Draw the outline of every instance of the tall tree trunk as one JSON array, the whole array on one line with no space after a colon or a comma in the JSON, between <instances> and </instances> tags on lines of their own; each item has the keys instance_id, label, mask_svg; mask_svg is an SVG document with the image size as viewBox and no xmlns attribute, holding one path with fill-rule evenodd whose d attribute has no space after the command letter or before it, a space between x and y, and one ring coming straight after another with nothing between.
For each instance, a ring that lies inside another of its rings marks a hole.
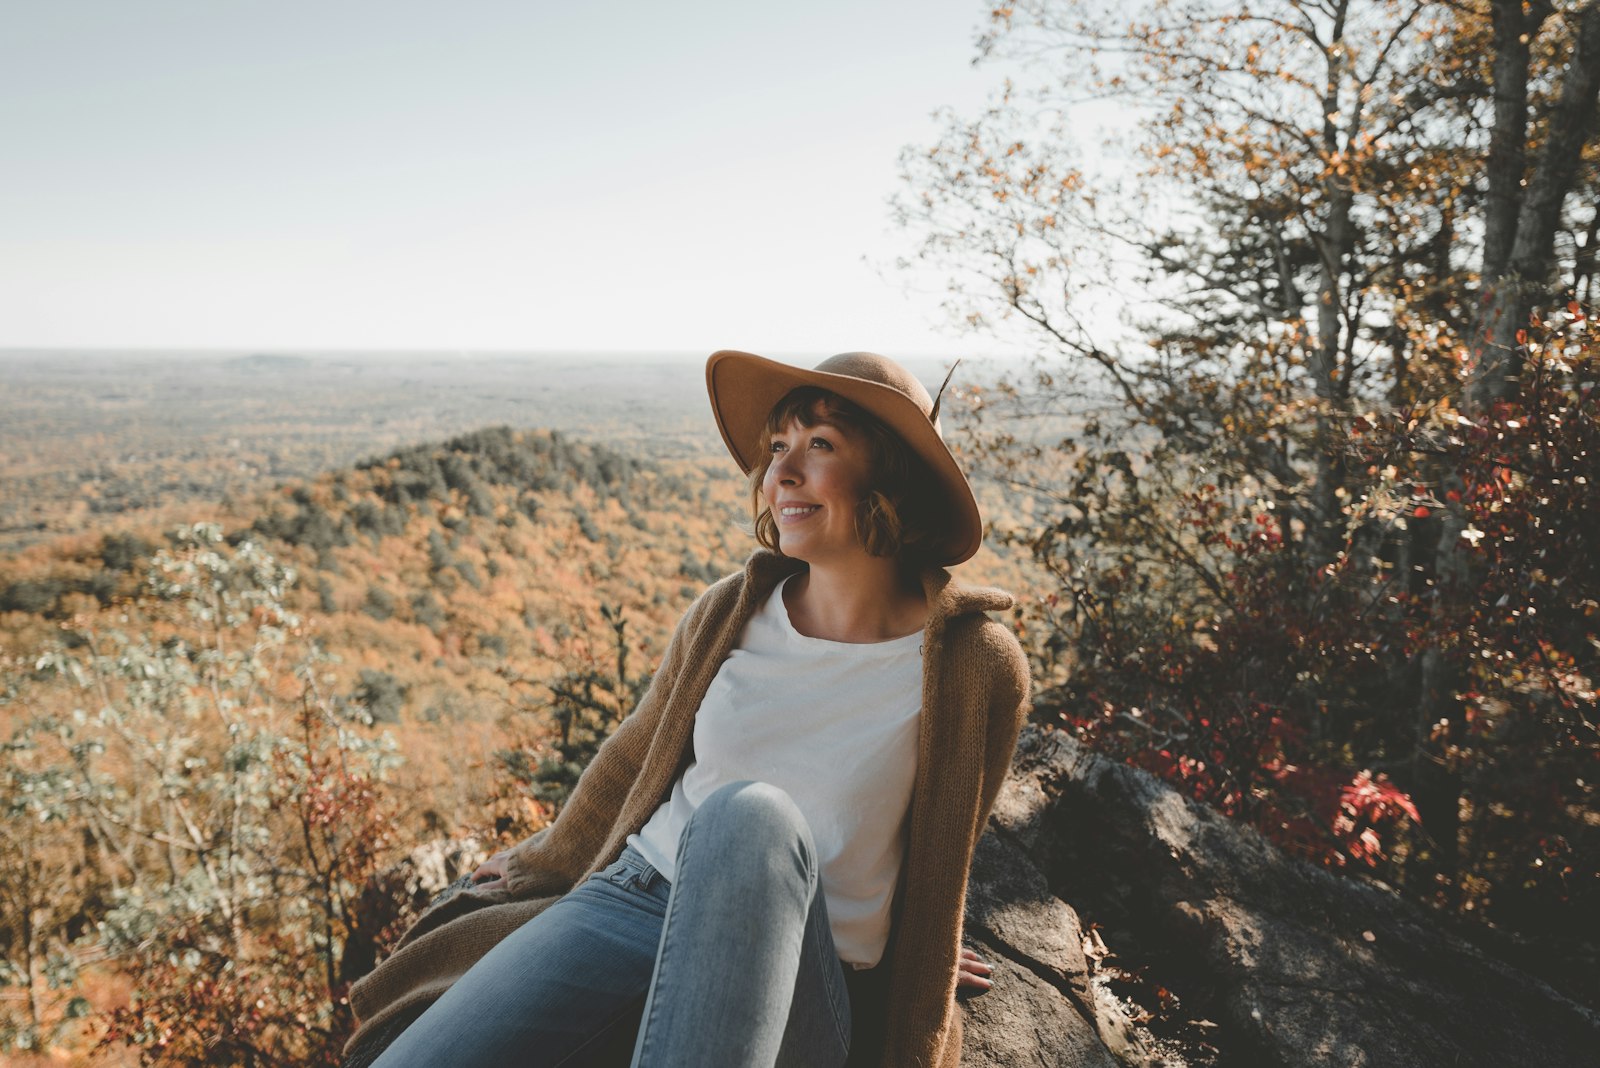
<instances>
[{"instance_id":1,"label":"tall tree trunk","mask_svg":"<svg viewBox=\"0 0 1600 1068\"><path fill-rule=\"evenodd\" d=\"M1526 160L1526 131L1531 41L1552 10L1546 1L1525 12L1522 0L1495 0L1491 7L1492 37L1495 52L1491 68L1493 116L1486 166L1487 193L1481 278L1484 286L1491 286L1506 273L1517 228Z\"/></svg>"},{"instance_id":2,"label":"tall tree trunk","mask_svg":"<svg viewBox=\"0 0 1600 1068\"><path fill-rule=\"evenodd\" d=\"M1493 184L1486 223L1486 241L1481 320L1472 336L1477 364L1465 398L1469 410L1484 411L1511 393L1521 369L1515 337L1535 302L1549 292L1554 260L1554 239L1560 224L1563 204L1574 187L1583 150L1594 136L1597 105L1600 101L1600 3L1589 2L1569 17L1577 22L1578 31L1545 140L1512 222L1509 217L1514 204L1495 201ZM1498 265L1489 259L1488 235L1492 233L1502 245L1508 225L1512 233L1506 261ZM1527 35L1531 40L1531 30L1508 41L1508 47L1522 52L1522 93L1526 94ZM1502 108L1497 85L1495 140L1502 136L1498 126ZM1515 117L1516 137L1524 137L1522 114ZM1496 30L1497 48L1502 18L1497 15ZM1491 152L1491 184L1496 179ZM1507 104L1508 117L1516 110ZM1499 56L1494 67L1499 74Z\"/></svg>"},{"instance_id":3,"label":"tall tree trunk","mask_svg":"<svg viewBox=\"0 0 1600 1068\"><path fill-rule=\"evenodd\" d=\"M1583 149L1594 135L1597 95L1600 91L1600 0L1592 0L1567 17L1578 22L1578 34L1533 172L1525 180L1529 66L1532 40L1551 14L1549 3L1539 0L1525 9L1521 0L1495 0L1492 11L1494 22L1494 123L1490 140L1481 303L1469 337L1476 361L1459 406L1469 413L1483 413L1513 392L1520 369L1516 335L1536 300L1550 291L1555 239L1565 199L1574 186ZM1459 776L1445 767L1439 745L1432 741L1435 725L1443 723L1447 734L1459 723L1460 673L1437 644L1421 654L1411 790L1434 846L1431 870L1453 887L1460 849ZM1443 510L1432 572L1436 598L1473 585L1473 562L1461 546L1466 520L1459 503ZM1463 488L1454 472L1443 472L1440 497Z\"/></svg>"},{"instance_id":4,"label":"tall tree trunk","mask_svg":"<svg viewBox=\"0 0 1600 1068\"><path fill-rule=\"evenodd\" d=\"M1321 234L1315 237L1320 260L1316 343L1311 353L1310 368L1318 403L1315 431L1315 472L1311 495L1312 507L1311 544L1319 564L1333 560L1343 541L1339 491L1345 480L1344 464L1337 445L1344 429L1340 416L1347 411L1349 394L1348 370L1341 359L1345 334L1344 279L1354 247L1355 228L1352 216L1354 193L1351 177L1334 164L1346 146L1341 143L1341 130L1334 117L1339 113L1340 91L1350 73L1348 54L1342 47L1347 4L1340 3L1331 32L1323 104L1322 150L1327 161L1324 187L1327 198L1327 217ZM1358 128L1360 104L1345 120L1351 129Z\"/></svg>"}]
</instances>

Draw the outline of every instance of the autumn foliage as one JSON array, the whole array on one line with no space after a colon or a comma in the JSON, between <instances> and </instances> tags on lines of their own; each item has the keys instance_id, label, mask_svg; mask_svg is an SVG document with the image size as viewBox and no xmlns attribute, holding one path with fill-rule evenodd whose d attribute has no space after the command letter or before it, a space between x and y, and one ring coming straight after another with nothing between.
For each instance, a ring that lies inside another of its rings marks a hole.
<instances>
[{"instance_id":1,"label":"autumn foliage","mask_svg":"<svg viewBox=\"0 0 1600 1068\"><path fill-rule=\"evenodd\" d=\"M685 523L694 508L715 518L710 485L556 435L497 429L403 450L310 482L293 482L234 506L231 527L208 523L66 540L5 562L0 597L7 633L0 668L0 894L0 1052L90 1051L104 1063L334 1065L354 1024L346 991L384 955L432 893L496 847L538 829L556 809L589 756L641 692L667 627L688 597L732 566L711 518ZM439 872L420 872L419 848L447 859ZM725 487L730 516L738 485L732 473Z\"/></svg>"},{"instance_id":2,"label":"autumn foliage","mask_svg":"<svg viewBox=\"0 0 1600 1068\"><path fill-rule=\"evenodd\" d=\"M1063 617L1059 594L1050 627L1074 627L1079 642L1073 675L1046 699L1074 729L1231 813L1249 819L1283 844L1333 866L1355 865L1397 874L1388 852L1427 850L1429 830L1404 789L1416 741L1438 746L1437 760L1462 778L1472 876L1461 893L1463 906L1485 908L1523 928L1592 914L1596 873L1577 866L1597 856L1593 790L1600 754L1595 718L1600 579L1595 563L1600 521L1592 486L1600 477L1600 418L1593 389L1600 380L1600 336L1575 304L1534 329L1528 375L1518 395L1473 419L1444 401L1349 425L1346 456L1368 477L1347 550L1331 565L1307 570L1292 557L1271 510L1239 517L1216 508L1213 488L1202 486L1180 502L1178 517L1198 547L1220 547L1231 559L1207 619L1136 617L1124 603L1129 586L1150 582L1131 561L1066 587L1072 622ZM1431 724L1420 740L1405 712L1407 666L1427 649L1448 657L1465 681L1460 715ZM1453 504L1462 510L1465 568L1454 578L1396 571L1394 538L1436 538L1440 512Z\"/></svg>"},{"instance_id":3,"label":"autumn foliage","mask_svg":"<svg viewBox=\"0 0 1600 1068\"><path fill-rule=\"evenodd\" d=\"M353 907L391 849L393 804L382 797L381 775L394 761L388 745L365 730L359 709L325 695L327 660L305 639L304 624L283 602L296 576L253 542L227 547L218 528L201 525L176 532L173 547L151 556L141 596L124 603L115 619L77 618L68 638L37 653L31 674L8 675L9 698L29 715L13 729L7 763L7 835L29 843L34 864L4 870L7 889L39 895L31 907L8 916L7 952L31 1001L28 1016L8 1020L8 1046L41 1049L66 1036L39 990L72 990L95 973L122 976L130 999L96 1021L102 1047L132 1046L146 1062L181 1064L332 1064L352 1024L342 966L358 929L379 919ZM40 977L29 961L60 960L57 974ZM47 925L46 900L62 915Z\"/></svg>"},{"instance_id":4,"label":"autumn foliage","mask_svg":"<svg viewBox=\"0 0 1600 1068\"><path fill-rule=\"evenodd\" d=\"M1600 936L1600 801L1597 797L1597 454L1600 341L1595 332L1600 4L1444 4L1380 0L1249 4L1024 0L995 9L979 44L980 61L1007 66L1005 83L981 115L949 115L942 138L905 153L897 217L918 242L918 265L947 275L954 316L1033 356L1028 370L962 394L979 427L965 442L971 459L1013 491L998 533L1027 550L1048 574L1019 620L1036 658L1040 716L1156 773L1320 864L1389 881L1416 899L1509 931L1525 961L1591 1002Z\"/></svg>"}]
</instances>

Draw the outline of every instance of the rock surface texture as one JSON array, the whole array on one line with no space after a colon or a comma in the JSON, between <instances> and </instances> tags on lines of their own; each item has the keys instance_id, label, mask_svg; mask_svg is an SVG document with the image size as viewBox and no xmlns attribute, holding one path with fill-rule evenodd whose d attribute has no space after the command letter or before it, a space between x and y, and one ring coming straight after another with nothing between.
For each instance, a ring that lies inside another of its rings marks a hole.
<instances>
[{"instance_id":1,"label":"rock surface texture","mask_svg":"<svg viewBox=\"0 0 1600 1068\"><path fill-rule=\"evenodd\" d=\"M995 988L965 1001L965 1065L972 1067L1144 1065L1423 1066L1588 1065L1600 1064L1600 1016L1446 931L1442 922L1381 887L1340 877L1286 856L1254 832L1184 798L1152 776L1088 752L1065 734L1028 728L975 860L967 908L967 941L995 965ZM1117 994L1119 986L1160 1004L1149 1012Z\"/></svg>"}]
</instances>

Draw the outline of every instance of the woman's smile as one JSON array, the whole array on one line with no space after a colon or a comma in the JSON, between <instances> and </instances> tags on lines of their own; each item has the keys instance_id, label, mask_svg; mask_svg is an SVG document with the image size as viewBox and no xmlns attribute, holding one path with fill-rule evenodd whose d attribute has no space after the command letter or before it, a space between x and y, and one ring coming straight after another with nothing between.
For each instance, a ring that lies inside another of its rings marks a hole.
<instances>
[{"instance_id":1,"label":"woman's smile","mask_svg":"<svg viewBox=\"0 0 1600 1068\"><path fill-rule=\"evenodd\" d=\"M783 554L812 563L865 552L856 527L857 508L870 479L871 461L869 446L857 430L825 421L818 410L818 421L807 427L796 419L771 435L771 457L762 485L762 494L776 522Z\"/></svg>"}]
</instances>

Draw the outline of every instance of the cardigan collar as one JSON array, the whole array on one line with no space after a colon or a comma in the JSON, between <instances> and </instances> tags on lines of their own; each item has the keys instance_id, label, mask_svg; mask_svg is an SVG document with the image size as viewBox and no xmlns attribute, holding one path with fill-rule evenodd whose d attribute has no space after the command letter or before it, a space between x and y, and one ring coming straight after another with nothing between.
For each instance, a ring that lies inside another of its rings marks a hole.
<instances>
[{"instance_id":1,"label":"cardigan collar","mask_svg":"<svg viewBox=\"0 0 1600 1068\"><path fill-rule=\"evenodd\" d=\"M944 568L934 567L924 571L920 577L929 610L925 630L931 637L941 633L950 620L961 616L990 611L1002 611L1011 608L1015 601L1010 594L996 588L984 586L968 586L959 582ZM784 577L807 569L805 563L763 548L752 553L745 564L743 585L736 614L739 619L747 619L750 613Z\"/></svg>"}]
</instances>

